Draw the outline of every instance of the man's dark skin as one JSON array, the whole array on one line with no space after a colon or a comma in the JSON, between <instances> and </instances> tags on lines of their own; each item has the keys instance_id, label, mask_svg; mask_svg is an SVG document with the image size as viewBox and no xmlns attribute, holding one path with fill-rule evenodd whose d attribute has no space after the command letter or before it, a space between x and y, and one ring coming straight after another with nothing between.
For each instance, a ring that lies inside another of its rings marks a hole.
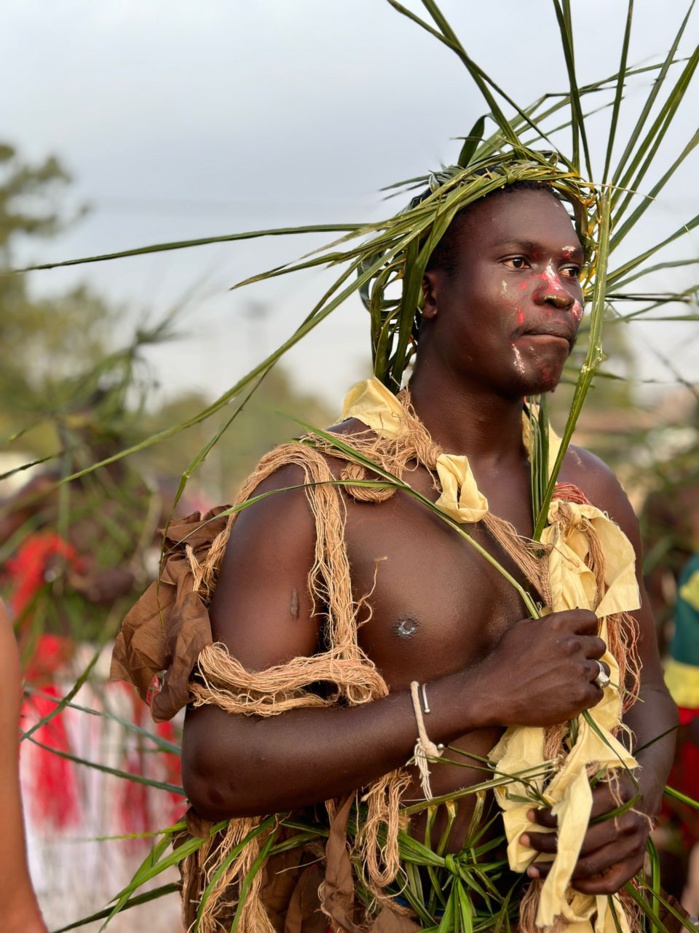
<instances>
[{"instance_id":1,"label":"man's dark skin","mask_svg":"<svg viewBox=\"0 0 699 933\"><path fill-rule=\"evenodd\" d=\"M594 683L603 649L594 614L586 609L561 612L531 621L515 589L449 526L407 494L398 493L381 505L347 501L346 537L356 599L369 594L370 618L358 630L358 641L388 682L391 695L360 707L298 710L263 719L229 715L213 706L187 712L183 750L183 777L187 794L200 815L216 819L291 810L348 793L405 764L413 752L417 728L409 691L410 681L426 683L431 711L427 723L430 740L486 757L506 725L546 726L563 722L598 703L603 691ZM425 302L416 364L410 386L414 408L436 442L449 453L466 455L492 513L512 523L522 536L532 535L530 471L521 428L523 397L555 389L574 341L583 307L579 279L583 252L565 208L546 190L518 190L477 201L459 220L456 270L429 267L424 280ZM307 580L313 561L314 523L304 492L296 490L272 496L240 513L226 552L212 606L213 633L247 669L258 670L316 652L322 619L312 615ZM639 611L642 699L625 717L636 736L643 813L633 811L589 827L572 883L577 890L591 894L615 892L642 867L649 815L656 815L672 754L676 712L664 686L651 615L645 599ZM570 448L559 479L574 484L620 525L641 557L637 525L629 502L609 469L587 451ZM440 763L431 766L433 795L441 795L485 779L482 771ZM304 481L297 467L287 467L268 478L258 490L282 489ZM428 474L421 466L404 477L423 494L437 499ZM593 818L615 807L607 784L594 788ZM555 851L555 834L529 833L529 844L543 852ZM466 528L509 568L509 562L478 525ZM466 797L451 841L458 849L471 807ZM332 429L350 437L366 426L350 420ZM538 810L535 818L542 827L556 826L549 810ZM637 792L631 781L623 777L620 790L627 800ZM417 780L406 797L421 798ZM530 867L529 876L545 875L546 868ZM670 735L641 749L669 729Z\"/></svg>"}]
</instances>

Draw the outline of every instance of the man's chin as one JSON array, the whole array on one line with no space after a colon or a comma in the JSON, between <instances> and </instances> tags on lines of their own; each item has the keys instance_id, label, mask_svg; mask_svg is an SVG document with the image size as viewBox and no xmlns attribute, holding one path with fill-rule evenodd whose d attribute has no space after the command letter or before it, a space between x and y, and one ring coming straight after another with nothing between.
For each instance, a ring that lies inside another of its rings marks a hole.
<instances>
[{"instance_id":1,"label":"man's chin","mask_svg":"<svg viewBox=\"0 0 699 933\"><path fill-rule=\"evenodd\" d=\"M562 375L562 371L555 370L544 374L540 374L530 379L523 379L520 384L519 391L524 397L533 397L554 392L560 383Z\"/></svg>"}]
</instances>

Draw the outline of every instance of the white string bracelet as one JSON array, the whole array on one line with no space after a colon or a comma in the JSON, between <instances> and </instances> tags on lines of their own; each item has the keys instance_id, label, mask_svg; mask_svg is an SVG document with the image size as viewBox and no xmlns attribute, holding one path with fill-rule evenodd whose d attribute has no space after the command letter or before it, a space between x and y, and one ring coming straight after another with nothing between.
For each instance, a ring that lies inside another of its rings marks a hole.
<instances>
[{"instance_id":1,"label":"white string bracelet","mask_svg":"<svg viewBox=\"0 0 699 933\"><path fill-rule=\"evenodd\" d=\"M431 790L430 781L429 759L440 758L445 750L443 744L436 744L428 738L423 716L423 706L425 714L430 714L430 708L428 704L425 684L421 685L416 681L410 683L411 696L417 725L418 735L414 748L413 756L408 763L415 763L419 771L422 790L426 799L432 799L433 795ZM422 693L423 705L420 701L420 691Z\"/></svg>"}]
</instances>

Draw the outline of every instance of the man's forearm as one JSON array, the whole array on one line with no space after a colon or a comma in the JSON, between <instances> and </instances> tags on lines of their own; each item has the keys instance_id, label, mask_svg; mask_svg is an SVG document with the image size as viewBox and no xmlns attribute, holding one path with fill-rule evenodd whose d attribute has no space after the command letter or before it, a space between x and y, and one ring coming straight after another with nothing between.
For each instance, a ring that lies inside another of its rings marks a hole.
<instances>
[{"instance_id":1,"label":"man's forearm","mask_svg":"<svg viewBox=\"0 0 699 933\"><path fill-rule=\"evenodd\" d=\"M264 718L228 713L212 706L189 712L185 724L183 747L183 778L187 794L201 815L212 819L257 815L302 807L353 791L404 765L412 755L417 735L417 716L409 690L403 688L375 701L352 707L292 710ZM476 730L511 726L549 726L567 720L598 703L602 690L590 678L591 658L602 655L605 645L596 635L597 619L591 611L575 610L549 616L543 629L531 620L521 620L509 629L495 649L484 661L428 682L430 712L425 727L431 742L447 744Z\"/></svg>"},{"instance_id":2,"label":"man's forearm","mask_svg":"<svg viewBox=\"0 0 699 933\"><path fill-rule=\"evenodd\" d=\"M625 716L625 722L634 733L634 753L640 767L637 776L643 796L643 810L654 818L660 810L664 788L672 763L676 739L678 716L676 706L664 688L647 687L642 690L640 699Z\"/></svg>"},{"instance_id":3,"label":"man's forearm","mask_svg":"<svg viewBox=\"0 0 699 933\"><path fill-rule=\"evenodd\" d=\"M256 717L227 713L213 706L187 711L182 756L184 788L197 812L210 819L248 816L299 808L353 791L402 766L412 757L418 733L413 702L409 690L401 690L369 703L353 707L290 710L278 716ZM470 671L432 681L428 686L431 711L426 727L433 743L449 743L470 732L494 725L492 717L496 704L491 691Z\"/></svg>"}]
</instances>

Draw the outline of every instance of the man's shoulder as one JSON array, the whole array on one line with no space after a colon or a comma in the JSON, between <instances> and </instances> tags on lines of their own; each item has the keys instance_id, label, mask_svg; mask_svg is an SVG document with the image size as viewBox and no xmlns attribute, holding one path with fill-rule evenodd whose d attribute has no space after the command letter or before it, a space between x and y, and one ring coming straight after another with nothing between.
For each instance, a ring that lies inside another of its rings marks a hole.
<instances>
[{"instance_id":1,"label":"man's shoulder","mask_svg":"<svg viewBox=\"0 0 699 933\"><path fill-rule=\"evenodd\" d=\"M566 477L572 482L577 481L583 490L585 484L618 484L615 474L607 464L599 457L587 449L578 445L571 444L565 455L563 467Z\"/></svg>"},{"instance_id":2,"label":"man's shoulder","mask_svg":"<svg viewBox=\"0 0 699 933\"><path fill-rule=\"evenodd\" d=\"M368 435L377 436L368 428L366 424L356 418L352 417L337 423L327 429L327 433L348 436L354 436L361 435L365 437Z\"/></svg>"},{"instance_id":3,"label":"man's shoulder","mask_svg":"<svg viewBox=\"0 0 699 933\"><path fill-rule=\"evenodd\" d=\"M260 460L241 488L237 501L246 511L250 505L255 505L254 511L258 516L263 513L275 514L293 507L308 511L308 495L321 486L326 486L338 478L344 464L349 457L341 448L353 448L353 437L367 434L367 427L356 419L348 419L320 431L314 431L298 439L281 444L268 451ZM333 437L338 438L338 447L334 448Z\"/></svg>"},{"instance_id":4,"label":"man's shoulder","mask_svg":"<svg viewBox=\"0 0 699 933\"><path fill-rule=\"evenodd\" d=\"M627 495L617 477L610 467L596 455L585 448L572 444L566 453L560 479L575 485L584 493L589 502L613 518L627 533L636 526L636 518Z\"/></svg>"}]
</instances>

